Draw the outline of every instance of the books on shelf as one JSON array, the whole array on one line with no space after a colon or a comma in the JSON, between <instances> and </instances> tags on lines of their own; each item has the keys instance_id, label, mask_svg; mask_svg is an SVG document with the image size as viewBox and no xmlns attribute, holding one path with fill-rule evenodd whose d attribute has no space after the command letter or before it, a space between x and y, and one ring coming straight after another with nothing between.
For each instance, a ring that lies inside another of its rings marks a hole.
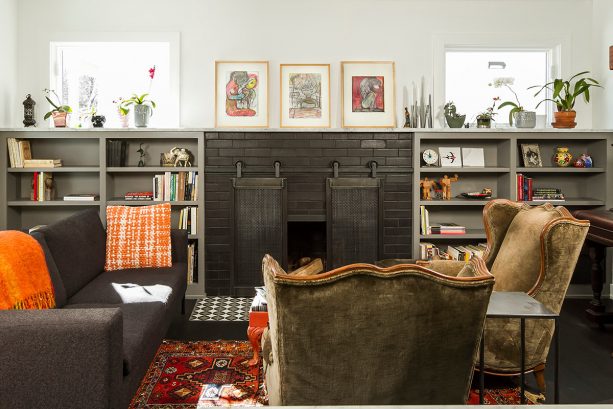
<instances>
[{"instance_id":1,"label":"books on shelf","mask_svg":"<svg viewBox=\"0 0 613 409\"><path fill-rule=\"evenodd\" d=\"M49 201L53 199L54 185L53 177L52 173L46 172L34 172L32 176L32 191L30 197L31 201Z\"/></svg>"},{"instance_id":2,"label":"books on shelf","mask_svg":"<svg viewBox=\"0 0 613 409\"><path fill-rule=\"evenodd\" d=\"M62 167L62 159L25 159L21 167L26 168L53 168Z\"/></svg>"},{"instance_id":3,"label":"books on shelf","mask_svg":"<svg viewBox=\"0 0 613 409\"><path fill-rule=\"evenodd\" d=\"M197 207L186 207L181 210L179 214L179 219L178 228L183 229L188 231L188 234L195 235L197 234L198 217L197 216Z\"/></svg>"},{"instance_id":4,"label":"books on shelf","mask_svg":"<svg viewBox=\"0 0 613 409\"><path fill-rule=\"evenodd\" d=\"M533 178L524 175L518 172L517 177L517 201L553 202L565 202L565 197L561 190L562 189L551 187L543 187L533 188Z\"/></svg>"},{"instance_id":5,"label":"books on shelf","mask_svg":"<svg viewBox=\"0 0 613 409\"><path fill-rule=\"evenodd\" d=\"M106 150L107 166L112 167L121 167L125 166L126 158L127 145L127 141L123 140L108 140L106 146Z\"/></svg>"},{"instance_id":6,"label":"books on shelf","mask_svg":"<svg viewBox=\"0 0 613 409\"><path fill-rule=\"evenodd\" d=\"M450 260L467 261L476 256L483 258L487 245L483 243L463 245L448 245L444 250L429 242L423 242L419 244L420 248L420 259L425 260L431 260L435 259Z\"/></svg>"},{"instance_id":7,"label":"books on shelf","mask_svg":"<svg viewBox=\"0 0 613 409\"><path fill-rule=\"evenodd\" d=\"M99 196L96 194L89 194L85 193L87 194L69 194L64 196L63 199L65 201L93 201L98 200Z\"/></svg>"},{"instance_id":8,"label":"books on shelf","mask_svg":"<svg viewBox=\"0 0 613 409\"><path fill-rule=\"evenodd\" d=\"M26 140L21 140L14 138L7 138L7 145L9 156L10 167L17 168L24 168L24 161L28 160L32 158L30 142Z\"/></svg>"},{"instance_id":9,"label":"books on shelf","mask_svg":"<svg viewBox=\"0 0 613 409\"><path fill-rule=\"evenodd\" d=\"M423 235L461 235L466 234L466 227L451 222L437 223L430 223L429 216L429 212L425 206L421 205L420 208L420 233Z\"/></svg>"},{"instance_id":10,"label":"books on shelf","mask_svg":"<svg viewBox=\"0 0 613 409\"><path fill-rule=\"evenodd\" d=\"M193 171L183 171L179 172L166 172L163 174L155 175L153 179L153 200L158 201L195 201L198 197L198 182L197 173Z\"/></svg>"},{"instance_id":11,"label":"books on shelf","mask_svg":"<svg viewBox=\"0 0 613 409\"><path fill-rule=\"evenodd\" d=\"M124 195L124 199L127 201L133 200L136 201L144 201L149 200L149 201L153 200L153 192L128 192Z\"/></svg>"},{"instance_id":12,"label":"books on shelf","mask_svg":"<svg viewBox=\"0 0 613 409\"><path fill-rule=\"evenodd\" d=\"M191 240L188 244L188 252L187 257L188 264L187 283L189 284L198 283L198 250L197 242Z\"/></svg>"}]
</instances>

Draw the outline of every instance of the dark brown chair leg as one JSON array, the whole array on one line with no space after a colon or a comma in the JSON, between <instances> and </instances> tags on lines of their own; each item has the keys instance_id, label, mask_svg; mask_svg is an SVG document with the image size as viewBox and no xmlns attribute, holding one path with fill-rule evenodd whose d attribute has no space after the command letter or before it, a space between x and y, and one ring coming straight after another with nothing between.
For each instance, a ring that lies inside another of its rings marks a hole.
<instances>
[{"instance_id":1,"label":"dark brown chair leg","mask_svg":"<svg viewBox=\"0 0 613 409\"><path fill-rule=\"evenodd\" d=\"M539 364L534 370L534 374L537 385L542 394L545 395L546 391L545 372L545 364Z\"/></svg>"}]
</instances>

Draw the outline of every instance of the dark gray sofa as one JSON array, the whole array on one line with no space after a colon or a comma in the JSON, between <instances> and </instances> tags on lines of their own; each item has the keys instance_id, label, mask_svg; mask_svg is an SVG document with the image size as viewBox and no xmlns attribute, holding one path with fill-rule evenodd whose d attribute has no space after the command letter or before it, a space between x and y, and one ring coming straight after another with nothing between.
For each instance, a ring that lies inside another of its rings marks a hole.
<instances>
[{"instance_id":1,"label":"dark gray sofa","mask_svg":"<svg viewBox=\"0 0 613 409\"><path fill-rule=\"evenodd\" d=\"M55 290L57 308L50 310L0 311L0 408L126 408L138 387L173 318L183 307L187 273L187 234L185 230L171 230L173 267L123 270L104 272L106 234L96 210L86 210L32 233L43 247ZM111 284L159 285L169 286L172 291L167 302L145 302L125 303Z\"/></svg>"}]
</instances>

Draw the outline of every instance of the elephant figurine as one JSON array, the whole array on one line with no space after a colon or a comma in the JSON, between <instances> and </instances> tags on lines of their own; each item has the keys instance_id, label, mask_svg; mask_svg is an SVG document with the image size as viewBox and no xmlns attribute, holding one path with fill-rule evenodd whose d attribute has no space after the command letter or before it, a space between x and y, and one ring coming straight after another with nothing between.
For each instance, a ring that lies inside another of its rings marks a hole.
<instances>
[{"instance_id":1,"label":"elephant figurine","mask_svg":"<svg viewBox=\"0 0 613 409\"><path fill-rule=\"evenodd\" d=\"M187 167L192 166L192 155L189 150L185 148L173 147L170 151L171 154L174 155L174 167Z\"/></svg>"}]
</instances>

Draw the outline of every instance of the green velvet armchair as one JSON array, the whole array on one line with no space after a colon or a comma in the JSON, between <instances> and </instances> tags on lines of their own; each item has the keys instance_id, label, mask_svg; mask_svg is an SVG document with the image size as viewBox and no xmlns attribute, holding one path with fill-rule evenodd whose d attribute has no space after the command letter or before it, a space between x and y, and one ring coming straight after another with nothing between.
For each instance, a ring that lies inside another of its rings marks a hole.
<instances>
[{"instance_id":1,"label":"green velvet armchair","mask_svg":"<svg viewBox=\"0 0 613 409\"><path fill-rule=\"evenodd\" d=\"M494 291L519 291L527 293L555 312L559 313L579 255L589 227L589 222L574 219L567 209L546 204L533 207L526 204L504 200L493 200L484 207L483 215L488 247L484 259L486 266L495 278ZM485 372L501 375L515 375L520 373L520 330L518 320L510 319L487 320L485 328ZM534 371L539 388L545 392L544 372L546 360L553 334L554 325L551 320L526 320L526 372ZM470 277L471 272L464 262L444 261L434 261L420 264L444 274Z\"/></svg>"},{"instance_id":2,"label":"green velvet armchair","mask_svg":"<svg viewBox=\"0 0 613 409\"><path fill-rule=\"evenodd\" d=\"M270 405L373 405L396 404L466 404L488 303L494 283L482 260L474 261L473 277L449 277L416 265L400 265L389 268L380 268L366 264L355 264L312 276L287 275L268 254L263 261L263 272L268 301L269 327L263 338L264 370Z\"/></svg>"}]
</instances>

